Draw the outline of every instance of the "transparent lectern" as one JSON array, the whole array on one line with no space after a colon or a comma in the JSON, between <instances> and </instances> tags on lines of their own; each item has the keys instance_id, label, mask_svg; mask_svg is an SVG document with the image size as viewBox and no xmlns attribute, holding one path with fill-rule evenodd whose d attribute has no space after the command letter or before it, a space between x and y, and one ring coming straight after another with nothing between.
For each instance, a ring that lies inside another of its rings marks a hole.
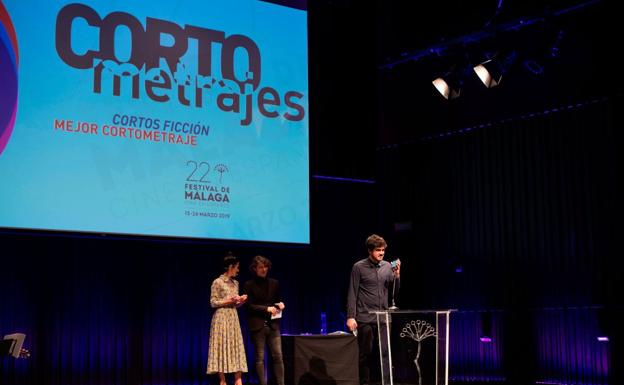
<instances>
[{"instance_id":1,"label":"transparent lectern","mask_svg":"<svg viewBox=\"0 0 624 385\"><path fill-rule=\"evenodd\" d=\"M380 369L381 385L448 385L449 329L450 313L454 310L402 310L372 311L376 316L379 341Z\"/></svg>"}]
</instances>

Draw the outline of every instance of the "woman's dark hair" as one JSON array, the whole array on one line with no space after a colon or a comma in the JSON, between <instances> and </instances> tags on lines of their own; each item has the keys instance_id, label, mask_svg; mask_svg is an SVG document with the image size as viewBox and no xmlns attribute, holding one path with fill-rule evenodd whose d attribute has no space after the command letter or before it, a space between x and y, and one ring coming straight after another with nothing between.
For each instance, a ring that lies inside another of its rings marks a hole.
<instances>
[{"instance_id":1,"label":"woman's dark hair","mask_svg":"<svg viewBox=\"0 0 624 385\"><path fill-rule=\"evenodd\" d=\"M238 264L240 262L238 258L231 252L228 252L224 258L223 261L222 265L224 270L227 271L230 267L231 266Z\"/></svg>"},{"instance_id":2,"label":"woman's dark hair","mask_svg":"<svg viewBox=\"0 0 624 385\"><path fill-rule=\"evenodd\" d=\"M255 272L256 267L260 264L267 266L270 269L272 265L271 261L267 258L260 255L258 255L253 258L249 268L252 273L256 273Z\"/></svg>"}]
</instances>

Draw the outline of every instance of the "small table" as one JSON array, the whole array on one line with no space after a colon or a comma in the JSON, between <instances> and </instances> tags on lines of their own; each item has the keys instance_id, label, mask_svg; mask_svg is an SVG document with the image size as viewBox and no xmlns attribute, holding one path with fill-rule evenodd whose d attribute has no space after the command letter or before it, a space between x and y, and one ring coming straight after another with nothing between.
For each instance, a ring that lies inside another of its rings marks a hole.
<instances>
[{"instance_id":1,"label":"small table","mask_svg":"<svg viewBox=\"0 0 624 385\"><path fill-rule=\"evenodd\" d=\"M285 369L285 383L291 385L359 385L358 352L357 338L351 334L339 334L335 335L282 335L282 344Z\"/></svg>"}]
</instances>

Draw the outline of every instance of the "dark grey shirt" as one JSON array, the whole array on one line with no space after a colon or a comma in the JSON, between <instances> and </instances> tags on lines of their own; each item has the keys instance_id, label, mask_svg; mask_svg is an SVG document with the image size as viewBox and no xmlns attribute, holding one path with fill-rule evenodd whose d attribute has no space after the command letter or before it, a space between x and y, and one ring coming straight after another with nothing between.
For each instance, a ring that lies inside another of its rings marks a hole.
<instances>
[{"instance_id":1,"label":"dark grey shirt","mask_svg":"<svg viewBox=\"0 0 624 385\"><path fill-rule=\"evenodd\" d=\"M384 310L388 310L388 294L392 289L394 277L390 263L382 260L378 265L372 262L369 257L355 263L352 269L348 293L347 306L347 318L355 318L358 323L376 323L376 318L375 314L369 314L368 311ZM398 289L400 285L400 279L396 278L395 290L398 294Z\"/></svg>"}]
</instances>

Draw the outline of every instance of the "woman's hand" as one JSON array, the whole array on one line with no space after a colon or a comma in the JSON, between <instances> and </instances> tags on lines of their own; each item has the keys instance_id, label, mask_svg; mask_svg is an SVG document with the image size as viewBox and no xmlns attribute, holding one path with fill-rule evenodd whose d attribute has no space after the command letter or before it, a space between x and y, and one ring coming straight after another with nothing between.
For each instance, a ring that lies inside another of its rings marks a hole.
<instances>
[{"instance_id":1,"label":"woman's hand","mask_svg":"<svg viewBox=\"0 0 624 385\"><path fill-rule=\"evenodd\" d=\"M231 299L231 301L232 305L237 306L237 307L243 304L247 301L248 296L246 294L241 296L237 295L233 296Z\"/></svg>"}]
</instances>

